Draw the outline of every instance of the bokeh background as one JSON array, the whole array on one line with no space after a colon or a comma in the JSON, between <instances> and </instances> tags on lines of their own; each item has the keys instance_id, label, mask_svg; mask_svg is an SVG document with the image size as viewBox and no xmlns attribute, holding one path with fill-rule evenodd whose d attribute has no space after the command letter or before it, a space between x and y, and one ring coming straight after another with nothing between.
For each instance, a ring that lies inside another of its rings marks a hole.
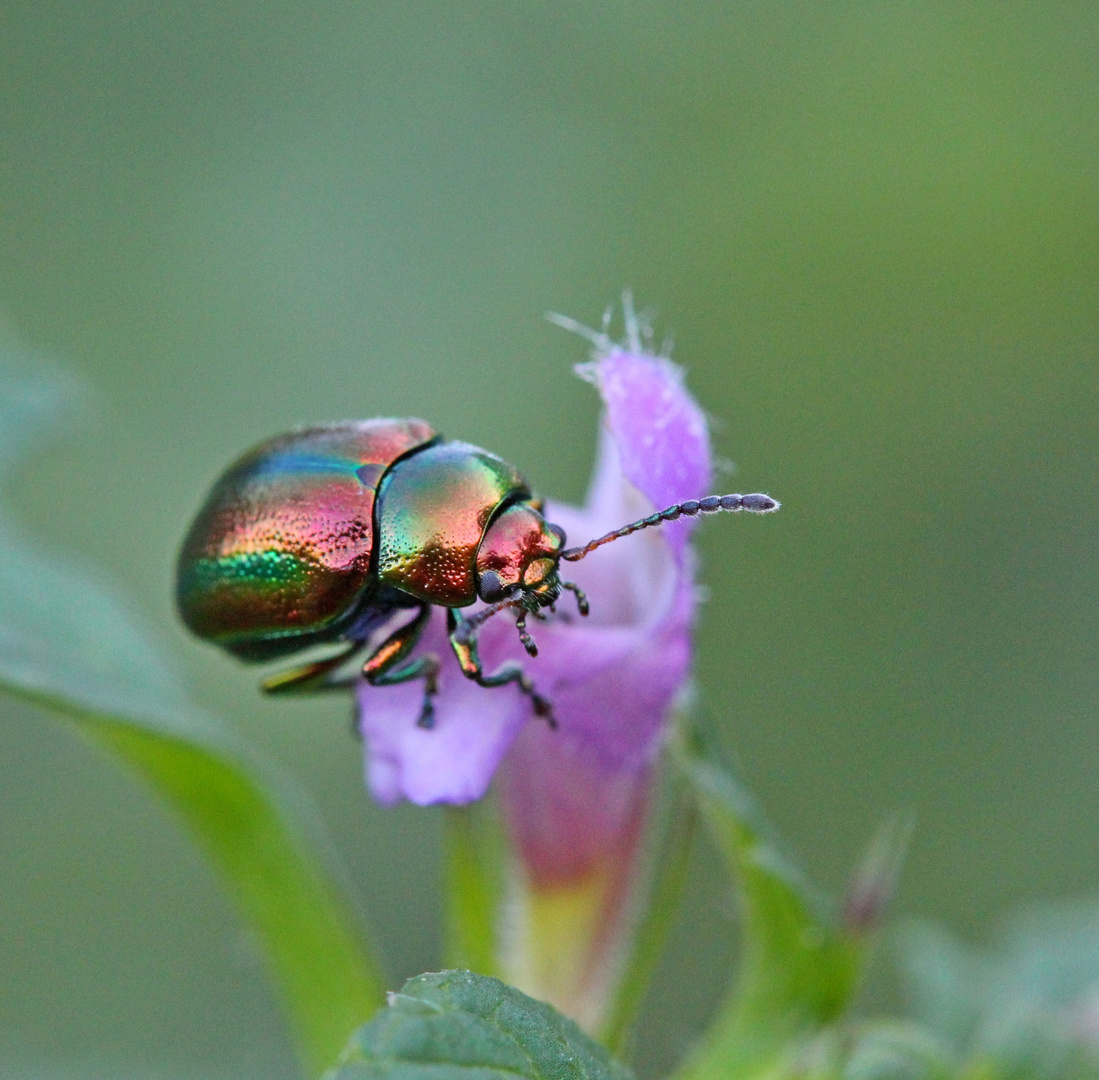
<instances>
[{"instance_id":1,"label":"bokeh background","mask_svg":"<svg viewBox=\"0 0 1099 1080\"><path fill-rule=\"evenodd\" d=\"M190 672L196 696L286 765L314 793L384 941L391 982L438 964L437 814L369 804L344 700L264 702L250 672L185 638L168 595L175 547L207 483L245 445L296 422L413 413L513 460L548 494L582 497L598 418L594 393L570 374L585 345L542 320L547 308L593 323L627 285L673 336L693 389L714 417L717 451L737 465L725 489L770 491L785 502L778 517L709 521L699 538L710 595L698 636L698 681L705 720L813 876L835 890L885 813L911 808L919 817L898 910L936 916L980 941L999 912L1030 902L1099 892L1099 288L1099 7L1087 1L913 0L638 3L192 2L5 0L0 7L0 306L12 337L80 374L91 389L91 414L24 470L9 497L39 543L96 568L128 594ZM227 900L177 825L128 774L48 718L3 700L0 729L0 1073L18 1077L294 1077L294 1064L263 974ZM731 957L732 917L718 871L703 854L641 1047L649 1076L683 1050L711 1007ZM883 962L869 1007L891 1001Z\"/></svg>"}]
</instances>

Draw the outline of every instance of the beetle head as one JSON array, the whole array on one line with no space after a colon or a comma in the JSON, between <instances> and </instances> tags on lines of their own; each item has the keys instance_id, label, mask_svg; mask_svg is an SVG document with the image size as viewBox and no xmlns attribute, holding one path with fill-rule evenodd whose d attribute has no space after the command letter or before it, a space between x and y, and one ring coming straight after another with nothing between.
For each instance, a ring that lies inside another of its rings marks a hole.
<instances>
[{"instance_id":1,"label":"beetle head","mask_svg":"<svg viewBox=\"0 0 1099 1080\"><path fill-rule=\"evenodd\" d=\"M476 563L478 595L486 602L495 603L509 597L522 597L534 602L533 607L548 606L561 594L557 570L561 550L566 539L563 530L549 522L526 501L509 506L490 524L478 548Z\"/></svg>"},{"instance_id":2,"label":"beetle head","mask_svg":"<svg viewBox=\"0 0 1099 1080\"><path fill-rule=\"evenodd\" d=\"M499 612L509 608L519 609L516 620L521 642L530 656L537 656L537 648L526 628L528 613L540 618L540 608L553 606L564 589L574 593L581 616L589 615L589 604L584 592L577 584L560 579L559 562L576 562L603 546L644 529L658 527L681 518L727 511L746 511L759 515L777 510L780 504L767 494L731 494L681 502L627 524L575 548L564 549L565 533L557 526L546 521L540 512L542 506L533 499L512 504L494 519L482 537L476 557L477 595L488 605L463 621L460 632L467 645L479 626Z\"/></svg>"}]
</instances>

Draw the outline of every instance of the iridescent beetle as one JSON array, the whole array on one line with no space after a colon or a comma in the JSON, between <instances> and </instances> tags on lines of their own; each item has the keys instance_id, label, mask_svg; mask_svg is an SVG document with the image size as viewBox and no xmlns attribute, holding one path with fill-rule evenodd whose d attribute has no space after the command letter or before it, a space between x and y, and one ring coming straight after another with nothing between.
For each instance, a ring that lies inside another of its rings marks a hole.
<instances>
[{"instance_id":1,"label":"iridescent beetle","mask_svg":"<svg viewBox=\"0 0 1099 1080\"><path fill-rule=\"evenodd\" d=\"M360 674L374 686L424 679L424 700L419 725L431 728L439 660L432 655L410 657L434 606L446 607L450 643L464 674L486 688L515 682L538 714L554 724L551 707L518 663L485 675L477 650L477 630L487 619L508 608L516 609L518 634L529 656L538 654L525 621L556 602L564 589L574 593L581 615L589 613L584 592L559 576L560 561L577 561L605 543L680 517L722 511L769 512L779 504L764 494L712 496L676 504L576 548L565 549L565 532L542 517L543 505L514 466L475 445L444 440L419 419L372 419L307 427L265 441L235 463L214 486L185 539L178 562L177 603L184 622L196 634L247 662L267 662L322 644L344 643L342 651L269 677L261 684L268 693L318 690L347 684L338 674L356 653L368 651ZM371 640L404 609L416 614L378 642ZM487 605L467 618L459 612L480 600Z\"/></svg>"}]
</instances>

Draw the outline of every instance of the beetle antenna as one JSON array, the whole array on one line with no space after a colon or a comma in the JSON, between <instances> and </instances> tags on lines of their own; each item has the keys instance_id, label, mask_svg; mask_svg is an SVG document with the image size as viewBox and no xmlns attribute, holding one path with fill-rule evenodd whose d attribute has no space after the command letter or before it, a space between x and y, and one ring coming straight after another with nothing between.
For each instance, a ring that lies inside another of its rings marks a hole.
<instances>
[{"instance_id":1,"label":"beetle antenna","mask_svg":"<svg viewBox=\"0 0 1099 1080\"><path fill-rule=\"evenodd\" d=\"M577 605L580 614L585 617L589 615L590 609L589 603L585 593L579 586L572 582L566 581L561 581L562 588L575 593Z\"/></svg>"},{"instance_id":2,"label":"beetle antenna","mask_svg":"<svg viewBox=\"0 0 1099 1080\"><path fill-rule=\"evenodd\" d=\"M597 548L646 528L658 526L683 516L689 517L723 511L736 512L769 513L779 509L780 503L766 494L757 493L744 495L736 494L720 496L713 495L700 500L690 500L676 504L642 519L628 524L589 542L581 547L567 549L561 552L560 559L572 562L582 559ZM563 587L570 587L566 582Z\"/></svg>"}]
</instances>

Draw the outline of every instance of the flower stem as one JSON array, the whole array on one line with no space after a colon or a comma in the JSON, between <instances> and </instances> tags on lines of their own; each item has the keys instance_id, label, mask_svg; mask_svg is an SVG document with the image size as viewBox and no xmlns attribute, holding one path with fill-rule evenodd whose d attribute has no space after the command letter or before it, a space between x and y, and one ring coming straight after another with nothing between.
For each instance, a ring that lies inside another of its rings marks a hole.
<instances>
[{"instance_id":1,"label":"flower stem","mask_svg":"<svg viewBox=\"0 0 1099 1080\"><path fill-rule=\"evenodd\" d=\"M644 913L635 931L633 945L607 1020L600 1033L601 1040L615 1055L622 1056L678 909L686 883L694 845L698 815L695 801L677 777L668 781L675 787L669 800L670 808Z\"/></svg>"},{"instance_id":2,"label":"flower stem","mask_svg":"<svg viewBox=\"0 0 1099 1080\"><path fill-rule=\"evenodd\" d=\"M503 840L492 800L477 804L445 807L444 815L445 933L446 963L448 967L466 969L485 975L499 976L497 958L498 922L502 904L503 856Z\"/></svg>"}]
</instances>

